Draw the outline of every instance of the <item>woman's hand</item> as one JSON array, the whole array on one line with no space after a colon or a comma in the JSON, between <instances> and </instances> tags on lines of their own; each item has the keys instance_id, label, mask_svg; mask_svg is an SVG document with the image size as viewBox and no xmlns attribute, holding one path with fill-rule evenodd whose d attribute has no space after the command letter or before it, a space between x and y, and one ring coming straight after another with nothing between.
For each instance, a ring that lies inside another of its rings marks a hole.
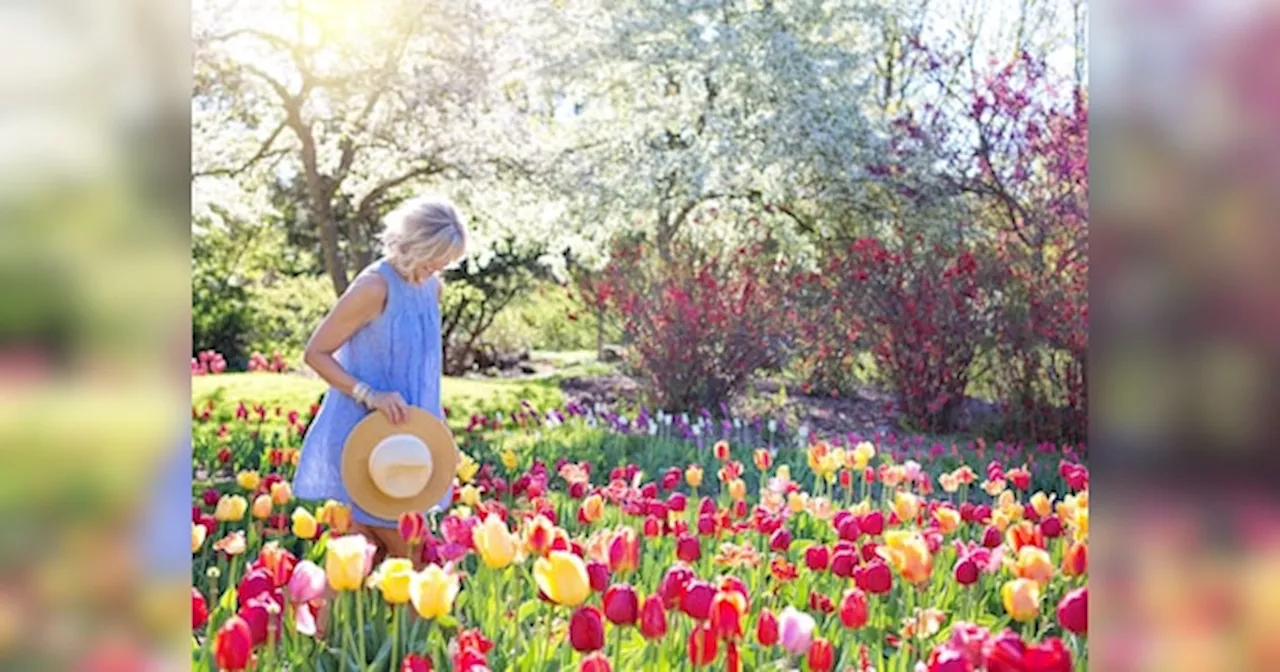
<instances>
[{"instance_id":1,"label":"woman's hand","mask_svg":"<svg viewBox=\"0 0 1280 672\"><path fill-rule=\"evenodd\" d=\"M395 424L401 424L407 421L409 413L409 406L398 392L377 392L370 395L370 405L375 409L382 412Z\"/></svg>"}]
</instances>

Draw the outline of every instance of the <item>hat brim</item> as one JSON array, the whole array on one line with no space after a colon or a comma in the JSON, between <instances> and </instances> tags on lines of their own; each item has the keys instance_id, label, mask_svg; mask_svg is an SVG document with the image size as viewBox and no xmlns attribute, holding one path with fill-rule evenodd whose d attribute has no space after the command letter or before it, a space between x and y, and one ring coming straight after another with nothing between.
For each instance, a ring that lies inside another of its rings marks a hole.
<instances>
[{"instance_id":1,"label":"hat brim","mask_svg":"<svg viewBox=\"0 0 1280 672\"><path fill-rule=\"evenodd\" d=\"M386 521L397 521L401 514L408 512L423 512L440 502L452 483L459 461L458 449L451 432L445 422L423 409L410 406L407 423L396 425L383 413L375 411L366 416L349 434L344 445L341 468L342 480L352 503L369 515ZM382 492L375 484L369 472L369 457L375 447L388 436L405 433L415 435L426 444L432 459L432 473L425 487L416 495L406 498L393 498Z\"/></svg>"}]
</instances>

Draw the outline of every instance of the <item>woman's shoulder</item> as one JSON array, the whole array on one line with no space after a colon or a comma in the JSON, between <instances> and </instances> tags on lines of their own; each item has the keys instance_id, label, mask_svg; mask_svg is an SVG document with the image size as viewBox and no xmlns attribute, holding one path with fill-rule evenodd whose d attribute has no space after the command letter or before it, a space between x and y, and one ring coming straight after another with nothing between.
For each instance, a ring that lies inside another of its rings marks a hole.
<instances>
[{"instance_id":1,"label":"woman's shoulder","mask_svg":"<svg viewBox=\"0 0 1280 672\"><path fill-rule=\"evenodd\" d=\"M374 315L381 312L386 302L389 290L389 283L384 276L371 266L357 275L348 288L342 299L362 308L362 312Z\"/></svg>"}]
</instances>

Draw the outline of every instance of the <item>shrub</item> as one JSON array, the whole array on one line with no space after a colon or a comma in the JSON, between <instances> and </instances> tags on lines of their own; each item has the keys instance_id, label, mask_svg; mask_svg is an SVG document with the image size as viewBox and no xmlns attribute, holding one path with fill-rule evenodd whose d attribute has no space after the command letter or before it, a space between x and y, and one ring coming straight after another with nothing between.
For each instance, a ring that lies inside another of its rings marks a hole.
<instances>
[{"instance_id":1,"label":"shrub","mask_svg":"<svg viewBox=\"0 0 1280 672\"><path fill-rule=\"evenodd\" d=\"M670 261L663 261L642 243L617 251L604 275L614 281L607 293L611 306L622 316L625 331L633 338L627 356L636 373L646 385L653 404L668 411L714 409L740 391L756 369L776 363L778 345L784 341L795 312L787 303L790 288L788 274L766 253L767 243L753 244L728 253L702 252L683 242L672 244Z\"/></svg>"},{"instance_id":2,"label":"shrub","mask_svg":"<svg viewBox=\"0 0 1280 672\"><path fill-rule=\"evenodd\" d=\"M987 274L973 253L938 243L926 244L923 235L900 232L892 247L873 237L857 239L844 254L830 254L825 271L835 304L855 306L881 377L899 396L900 411L917 429L933 432L950 431L969 382L970 369L991 317L988 295L981 289Z\"/></svg>"}]
</instances>

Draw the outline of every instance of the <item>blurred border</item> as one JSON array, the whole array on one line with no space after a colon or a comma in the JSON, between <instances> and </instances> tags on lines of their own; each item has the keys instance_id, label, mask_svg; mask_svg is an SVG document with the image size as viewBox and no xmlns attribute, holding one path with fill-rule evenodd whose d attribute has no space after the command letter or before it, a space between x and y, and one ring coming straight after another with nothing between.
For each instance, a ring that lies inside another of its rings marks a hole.
<instances>
[{"instance_id":1,"label":"blurred border","mask_svg":"<svg viewBox=\"0 0 1280 672\"><path fill-rule=\"evenodd\" d=\"M21 0L0 4L0 146L0 333L0 668L23 669L145 670L189 667L187 620L190 572L185 518L190 496L189 397L190 28L188 4L147 0Z\"/></svg>"},{"instance_id":2,"label":"blurred border","mask_svg":"<svg viewBox=\"0 0 1280 672\"><path fill-rule=\"evenodd\" d=\"M1280 227L1276 227L1280 201L1280 7L1275 2L1157 1L1111 0L1091 6L1092 140L1090 162L1093 189L1092 294L1092 507L1095 511L1091 661L1099 670L1280 670L1280 519L1278 492L1277 336L1280 325Z\"/></svg>"}]
</instances>

